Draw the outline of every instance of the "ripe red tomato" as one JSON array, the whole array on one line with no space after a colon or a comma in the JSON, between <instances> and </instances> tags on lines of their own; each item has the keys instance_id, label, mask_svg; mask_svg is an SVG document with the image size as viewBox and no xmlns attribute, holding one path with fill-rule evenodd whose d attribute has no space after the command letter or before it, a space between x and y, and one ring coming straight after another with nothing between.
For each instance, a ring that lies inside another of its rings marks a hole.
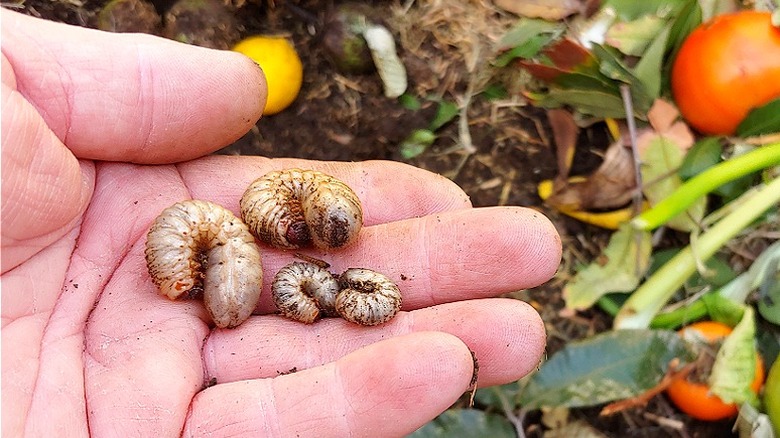
<instances>
[{"instance_id":1,"label":"ripe red tomato","mask_svg":"<svg viewBox=\"0 0 780 438\"><path fill-rule=\"evenodd\" d=\"M735 13L721 15L695 29L684 42L674 62L671 78L673 96L683 116L692 127L705 134L716 135L731 135L750 110L780 97L780 28L772 26L770 12L742 11Z\"/></svg>"},{"instance_id":2,"label":"ripe red tomato","mask_svg":"<svg viewBox=\"0 0 780 438\"><path fill-rule=\"evenodd\" d=\"M677 375L666 390L668 398L682 411L694 418L707 421L715 421L732 417L737 414L738 408L734 403L727 404L718 397L710 393L709 387L704 383L693 382ZM708 343L713 344L731 333L732 328L719 322L707 321L702 321L690 325L679 331L681 336L687 331L695 331ZM756 351L756 365L754 379L751 383L751 391L758 393L763 383L765 372L761 357Z\"/></svg>"}]
</instances>

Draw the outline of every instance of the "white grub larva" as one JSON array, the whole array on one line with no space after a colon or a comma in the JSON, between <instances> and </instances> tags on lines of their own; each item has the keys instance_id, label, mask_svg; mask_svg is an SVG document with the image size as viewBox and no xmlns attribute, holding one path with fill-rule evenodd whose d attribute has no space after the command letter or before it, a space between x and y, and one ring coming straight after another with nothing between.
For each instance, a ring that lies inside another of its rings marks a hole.
<instances>
[{"instance_id":1,"label":"white grub larva","mask_svg":"<svg viewBox=\"0 0 780 438\"><path fill-rule=\"evenodd\" d=\"M400 309L402 301L401 295L397 285L384 275L367 269L351 268L339 276L340 291L336 298L336 311L345 319L354 323L371 326L381 324L390 320Z\"/></svg>"},{"instance_id":2,"label":"white grub larva","mask_svg":"<svg viewBox=\"0 0 780 438\"><path fill-rule=\"evenodd\" d=\"M362 208L358 197L345 183L333 177L314 170L288 169L279 171L273 171L254 181L244 193L240 202L241 214L251 231L262 241L275 247L293 249L312 245L320 249L327 249L344 247L355 240L362 225Z\"/></svg>"},{"instance_id":3,"label":"white grub larva","mask_svg":"<svg viewBox=\"0 0 780 438\"><path fill-rule=\"evenodd\" d=\"M207 201L188 200L177 203L163 211L154 221L147 235L145 255L150 275L162 294L171 299L199 296L202 292L205 306L216 326L223 328L236 327L251 315L259 300L262 282L261 256L253 237L244 223L231 212L223 207Z\"/></svg>"},{"instance_id":4,"label":"white grub larva","mask_svg":"<svg viewBox=\"0 0 780 438\"><path fill-rule=\"evenodd\" d=\"M282 268L276 275L272 285L272 298L274 303L283 315L291 319L306 323L311 323L323 316L336 316L335 307L336 296L339 291L339 285L336 279L325 269L313 264L305 262L294 262Z\"/></svg>"}]
</instances>

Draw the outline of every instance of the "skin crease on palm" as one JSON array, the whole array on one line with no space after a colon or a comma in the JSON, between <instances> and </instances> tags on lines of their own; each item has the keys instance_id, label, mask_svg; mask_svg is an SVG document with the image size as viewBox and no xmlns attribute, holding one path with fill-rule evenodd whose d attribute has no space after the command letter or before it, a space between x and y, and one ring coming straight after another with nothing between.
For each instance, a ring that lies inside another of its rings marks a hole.
<instances>
[{"instance_id":1,"label":"skin crease on palm","mask_svg":"<svg viewBox=\"0 0 780 438\"><path fill-rule=\"evenodd\" d=\"M397 162L338 163L205 155L236 140L258 120L265 97L262 73L250 60L238 54L193 47L144 35L110 34L34 19L3 9L2 28L2 436L42 436L400 436L416 429L451 405L469 388L473 367L470 349L480 361L478 387L512 382L534 369L544 352L545 332L537 312L521 301L494 297L506 292L536 286L552 276L561 258L560 240L550 222L536 211L517 207L473 209L462 190L444 178ZM268 171L293 166L317 169L341 178L355 190L364 206L365 226L356 244L341 252L309 254L327 259L338 272L350 267L369 267L398 280L404 299L403 310L388 324L362 328L336 318L305 325L274 316L269 294L272 275L293 258L289 252L263 248L264 291L256 314L235 330L213 330L200 301L171 302L159 295L148 275L143 256L146 231L157 214L176 201L191 198L214 201L237 213L240 195L252 180Z\"/></svg>"}]
</instances>

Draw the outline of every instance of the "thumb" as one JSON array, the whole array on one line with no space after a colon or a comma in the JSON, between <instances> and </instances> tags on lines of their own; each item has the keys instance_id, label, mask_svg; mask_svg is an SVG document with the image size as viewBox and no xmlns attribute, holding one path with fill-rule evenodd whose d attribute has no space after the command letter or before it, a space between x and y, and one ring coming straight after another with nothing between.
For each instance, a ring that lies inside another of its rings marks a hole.
<instances>
[{"instance_id":1,"label":"thumb","mask_svg":"<svg viewBox=\"0 0 780 438\"><path fill-rule=\"evenodd\" d=\"M41 115L54 134L79 158L142 163L168 163L200 157L231 143L248 131L261 116L266 96L266 86L261 69L247 57L234 52L201 48L142 34L114 34L47 21L4 10L2 14L3 52L15 72L19 90Z\"/></svg>"},{"instance_id":2,"label":"thumb","mask_svg":"<svg viewBox=\"0 0 780 438\"><path fill-rule=\"evenodd\" d=\"M7 58L2 55L2 88L0 107L2 142L2 205L0 213L3 225L1 242L2 254L1 269L3 273L13 268L61 237L71 229L85 209L93 190L95 171L92 162L80 163L49 128L36 110L17 90L15 76Z\"/></svg>"}]
</instances>

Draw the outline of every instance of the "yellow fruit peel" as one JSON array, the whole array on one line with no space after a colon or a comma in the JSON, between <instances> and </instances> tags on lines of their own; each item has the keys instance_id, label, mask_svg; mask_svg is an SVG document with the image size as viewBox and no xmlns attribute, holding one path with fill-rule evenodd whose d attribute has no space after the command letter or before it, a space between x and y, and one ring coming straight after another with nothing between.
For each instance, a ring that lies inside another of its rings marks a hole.
<instances>
[{"instance_id":1,"label":"yellow fruit peel","mask_svg":"<svg viewBox=\"0 0 780 438\"><path fill-rule=\"evenodd\" d=\"M266 104L263 114L270 115L278 113L285 109L293 103L301 89L303 78L303 66L300 58L291 42L284 37L268 35L259 35L246 38L234 46L233 50L247 56L257 63L262 69L266 78L268 93Z\"/></svg>"},{"instance_id":2,"label":"yellow fruit peel","mask_svg":"<svg viewBox=\"0 0 780 438\"><path fill-rule=\"evenodd\" d=\"M617 230L622 224L631 220L634 210L630 207L604 212L592 212L568 209L551 206L561 213L585 223L612 230ZM537 192L540 198L544 201L548 199L553 193L553 180L544 180L537 185ZM569 179L570 182L581 181L583 177L573 177Z\"/></svg>"}]
</instances>

